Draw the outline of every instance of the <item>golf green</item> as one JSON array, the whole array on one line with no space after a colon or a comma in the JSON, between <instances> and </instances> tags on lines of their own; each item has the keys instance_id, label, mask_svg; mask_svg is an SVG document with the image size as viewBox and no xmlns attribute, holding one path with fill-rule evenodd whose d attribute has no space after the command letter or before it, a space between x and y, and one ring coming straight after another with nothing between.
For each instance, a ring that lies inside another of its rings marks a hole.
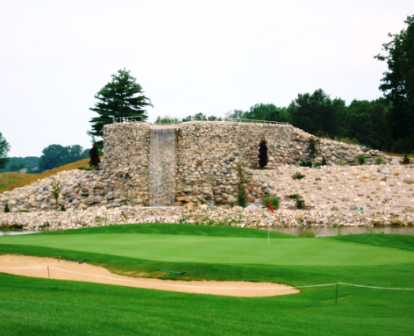
<instances>
[{"instance_id":1,"label":"golf green","mask_svg":"<svg viewBox=\"0 0 414 336\"><path fill-rule=\"evenodd\" d=\"M98 234L91 233L85 234L6 236L0 238L0 244L7 244L44 247L66 250L96 253L141 259L171 262L190 262L224 264L256 264L302 266L352 266L379 265L414 262L414 252L391 248L360 244L332 239L271 239L269 245L266 238L243 238L158 234L124 233Z\"/></svg>"}]
</instances>

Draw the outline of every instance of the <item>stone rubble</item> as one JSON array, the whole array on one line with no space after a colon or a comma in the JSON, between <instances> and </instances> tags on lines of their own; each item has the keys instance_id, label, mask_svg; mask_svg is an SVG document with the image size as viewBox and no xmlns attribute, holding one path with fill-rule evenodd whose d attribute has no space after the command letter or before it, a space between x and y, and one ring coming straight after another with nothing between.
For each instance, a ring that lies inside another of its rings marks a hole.
<instances>
[{"instance_id":1,"label":"stone rubble","mask_svg":"<svg viewBox=\"0 0 414 336\"><path fill-rule=\"evenodd\" d=\"M266 194L280 198L280 208L273 214L266 208L254 205L244 209L240 207L226 205L218 207L205 204L197 206L191 202L185 207L151 207L115 206L109 202L105 205L97 205L84 209L80 204L90 197L83 194L77 206L69 206L65 212L55 210L49 187L51 177L26 187L18 189L19 193L10 199L12 192L0 194L1 202L8 201L13 211L9 213L0 213L0 225L23 224L26 229L47 229L52 230L67 229L115 224L136 223L190 223L206 225L226 225L248 227L269 227L281 226L285 227L306 226L328 226L337 225L352 226L393 225L414 225L414 165L326 166L319 168L307 168L290 165L281 167L277 170L247 170L251 177L251 182L246 189L250 196L257 190L256 199L258 205ZM82 188L94 189L102 172L71 171L58 174L54 177L61 181L63 188L74 188L65 191L82 195ZM309 208L305 210L294 209L294 200L288 197L293 194L299 194ZM29 212L18 211L33 203L37 206ZM292 175L298 172L306 176L300 180L292 180ZM62 202L68 197L62 196Z\"/></svg>"}]
</instances>

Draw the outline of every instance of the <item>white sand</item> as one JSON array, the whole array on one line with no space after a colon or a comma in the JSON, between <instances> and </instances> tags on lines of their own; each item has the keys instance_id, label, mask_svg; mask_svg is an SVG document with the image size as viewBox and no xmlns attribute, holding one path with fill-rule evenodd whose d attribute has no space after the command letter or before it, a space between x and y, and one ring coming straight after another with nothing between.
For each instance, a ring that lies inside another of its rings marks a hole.
<instances>
[{"instance_id":1,"label":"white sand","mask_svg":"<svg viewBox=\"0 0 414 336\"><path fill-rule=\"evenodd\" d=\"M191 293L219 295L242 297L260 297L293 294L300 291L290 286L270 283L236 282L226 281L222 282L216 281L196 281L164 280L148 278L139 278L117 275L102 267L90 265L86 263L81 264L74 262L49 258L12 255L0 255L0 272L5 273L24 276L42 278L48 278L47 265L49 269L51 279L91 282L105 284L134 287L169 291Z\"/></svg>"}]
</instances>

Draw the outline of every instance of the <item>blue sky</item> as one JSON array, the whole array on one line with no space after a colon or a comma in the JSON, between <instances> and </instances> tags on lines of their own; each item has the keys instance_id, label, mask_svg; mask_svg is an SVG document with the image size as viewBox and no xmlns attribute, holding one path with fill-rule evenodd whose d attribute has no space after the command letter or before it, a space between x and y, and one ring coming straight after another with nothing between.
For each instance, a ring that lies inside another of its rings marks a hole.
<instances>
[{"instance_id":1,"label":"blue sky","mask_svg":"<svg viewBox=\"0 0 414 336\"><path fill-rule=\"evenodd\" d=\"M220 116L233 109L247 110L256 103L273 103L278 106L287 106L299 93L312 92L320 87L333 97L340 97L348 103L354 99L375 99L382 95L378 89L386 64L373 59L388 39L388 32L396 33L405 27L404 21L408 15L414 15L413 1L307 1L242 1L156 1L87 1L0 0L0 130L11 146L10 156L40 156L42 149L50 144L91 146L86 132L90 127L89 120L96 114L88 109L95 104L94 96L121 67L130 70L155 106L147 111L151 121L159 115L182 117L200 112Z\"/></svg>"}]
</instances>

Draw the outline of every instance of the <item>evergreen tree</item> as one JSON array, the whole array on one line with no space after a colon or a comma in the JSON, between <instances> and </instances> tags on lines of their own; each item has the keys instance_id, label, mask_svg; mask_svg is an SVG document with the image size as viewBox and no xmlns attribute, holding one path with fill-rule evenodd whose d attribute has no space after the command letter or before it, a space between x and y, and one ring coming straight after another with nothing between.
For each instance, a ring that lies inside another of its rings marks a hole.
<instances>
[{"instance_id":1,"label":"evergreen tree","mask_svg":"<svg viewBox=\"0 0 414 336\"><path fill-rule=\"evenodd\" d=\"M142 121L147 120L146 112L143 108L147 106L152 106L150 99L143 95L142 87L137 83L135 78L130 75L130 71L125 70L119 70L117 74L112 75L112 81L105 85L94 97L99 100L91 110L99 114L99 116L91 119L92 128L91 135L102 137L104 125L113 123L113 118L122 118L140 116Z\"/></svg>"},{"instance_id":2,"label":"evergreen tree","mask_svg":"<svg viewBox=\"0 0 414 336\"><path fill-rule=\"evenodd\" d=\"M330 136L340 136L342 132L342 120L345 113L345 102L341 99L337 98L332 101L329 96L321 89L317 89L312 95L308 93L302 94L298 94L298 96L289 106L287 110L289 122L296 127L300 128L312 134L316 134L318 131L322 131L326 133Z\"/></svg>"},{"instance_id":3,"label":"evergreen tree","mask_svg":"<svg viewBox=\"0 0 414 336\"><path fill-rule=\"evenodd\" d=\"M259 165L262 169L267 165L268 161L268 155L267 150L268 152L267 143L265 139L262 139L259 145L259 156L258 154L259 161Z\"/></svg>"},{"instance_id":4,"label":"evergreen tree","mask_svg":"<svg viewBox=\"0 0 414 336\"><path fill-rule=\"evenodd\" d=\"M385 56L379 54L375 56L378 60L387 62L388 67L388 71L384 72L384 76L379 89L384 92L384 95L391 104L390 113L390 122L391 130L394 142L393 145L393 150L400 151L411 151L414 147L414 44L414 16L408 16L405 22L408 26L407 29L403 30L398 34L388 34L393 38L390 42L382 44L387 55Z\"/></svg>"},{"instance_id":5,"label":"evergreen tree","mask_svg":"<svg viewBox=\"0 0 414 336\"><path fill-rule=\"evenodd\" d=\"M99 152L98 146L95 142L92 148L89 152L90 155L90 159L89 166L92 167L98 168L100 163Z\"/></svg>"}]
</instances>

